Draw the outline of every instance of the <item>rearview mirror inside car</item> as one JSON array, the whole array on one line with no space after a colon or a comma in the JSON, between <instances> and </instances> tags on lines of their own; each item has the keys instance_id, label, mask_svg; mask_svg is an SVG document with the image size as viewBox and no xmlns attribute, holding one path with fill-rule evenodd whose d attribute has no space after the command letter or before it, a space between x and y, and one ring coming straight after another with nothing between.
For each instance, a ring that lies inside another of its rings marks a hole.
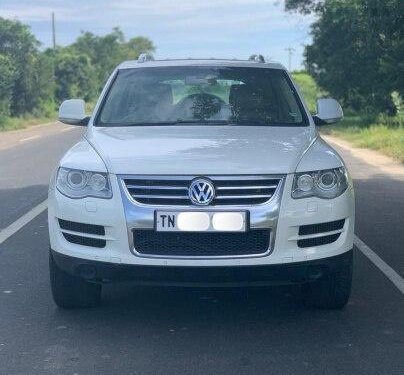
<instances>
[{"instance_id":1,"label":"rearview mirror inside car","mask_svg":"<svg viewBox=\"0 0 404 375\"><path fill-rule=\"evenodd\" d=\"M65 100L61 105L59 109L59 121L64 122L62 123L73 125L85 126L89 123L90 116L86 116L85 109L85 104L84 100L80 99L71 99L69 100Z\"/></svg>"},{"instance_id":2,"label":"rearview mirror inside car","mask_svg":"<svg viewBox=\"0 0 404 375\"><path fill-rule=\"evenodd\" d=\"M339 103L335 99L331 98L322 98L317 100L317 113L313 117L315 124L318 126L336 123L337 122L343 119L343 111Z\"/></svg>"}]
</instances>

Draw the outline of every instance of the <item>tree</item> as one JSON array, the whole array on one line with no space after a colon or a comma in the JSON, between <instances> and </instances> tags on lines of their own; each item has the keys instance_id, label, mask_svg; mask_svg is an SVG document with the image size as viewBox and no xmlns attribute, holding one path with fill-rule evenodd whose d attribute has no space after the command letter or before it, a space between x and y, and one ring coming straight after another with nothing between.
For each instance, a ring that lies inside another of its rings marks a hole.
<instances>
[{"instance_id":1,"label":"tree","mask_svg":"<svg viewBox=\"0 0 404 375\"><path fill-rule=\"evenodd\" d=\"M84 32L71 46L41 51L40 44L30 31L29 27L18 21L4 19L0 17L0 120L7 116L18 116L27 114L42 115L53 115L57 102L72 97L80 97L88 101L94 100L104 84L105 80L116 66L124 60L135 59L143 52L153 52L155 48L150 39L143 37L135 37L126 41L124 35L120 29L116 28L110 33L104 36L97 36L89 32Z\"/></svg>"},{"instance_id":2,"label":"tree","mask_svg":"<svg viewBox=\"0 0 404 375\"><path fill-rule=\"evenodd\" d=\"M43 78L38 76L37 64L39 64L39 50L38 52L39 43L31 33L29 27L17 21L0 18L0 56L2 56L2 63L7 60L13 66L13 80L11 90L11 99L9 107L9 111L11 115L20 115L28 112L32 112L40 103L41 97L37 86L38 82L44 82ZM7 69L5 64L1 69Z\"/></svg>"},{"instance_id":3,"label":"tree","mask_svg":"<svg viewBox=\"0 0 404 375\"><path fill-rule=\"evenodd\" d=\"M12 95L14 76L15 72L10 59L6 56L0 54L0 78L1 76L0 83L0 122L6 116L10 115L10 110Z\"/></svg>"},{"instance_id":4,"label":"tree","mask_svg":"<svg viewBox=\"0 0 404 375\"><path fill-rule=\"evenodd\" d=\"M391 99L391 92L396 91L403 93L403 60L404 52L403 35L404 31L403 4L401 0L331 0L315 1L287 0L286 9L295 10L305 13L310 12L317 12L318 20L313 24L311 32L313 39L313 43L305 48L306 67L309 72L323 88L355 110L364 110L370 112L386 112L394 115L395 109Z\"/></svg>"},{"instance_id":5,"label":"tree","mask_svg":"<svg viewBox=\"0 0 404 375\"><path fill-rule=\"evenodd\" d=\"M324 3L324 0L286 0L285 3L285 9L288 11L298 11L304 14L309 14L313 12L318 12L321 10Z\"/></svg>"},{"instance_id":6,"label":"tree","mask_svg":"<svg viewBox=\"0 0 404 375\"><path fill-rule=\"evenodd\" d=\"M150 39L143 37L135 37L126 42L123 32L118 28L114 28L112 32L103 36L97 36L90 32L84 32L71 47L79 53L88 55L96 70L100 89L111 72L118 64L125 60L133 59L137 59L140 54L144 52L152 52L156 49Z\"/></svg>"},{"instance_id":7,"label":"tree","mask_svg":"<svg viewBox=\"0 0 404 375\"><path fill-rule=\"evenodd\" d=\"M97 80L95 68L91 63L90 59L87 55L78 53L70 48L61 48L55 53L54 60L54 69L55 79L57 83L56 90L56 99L60 102L66 99L78 97L88 101L94 99L97 92Z\"/></svg>"}]
</instances>

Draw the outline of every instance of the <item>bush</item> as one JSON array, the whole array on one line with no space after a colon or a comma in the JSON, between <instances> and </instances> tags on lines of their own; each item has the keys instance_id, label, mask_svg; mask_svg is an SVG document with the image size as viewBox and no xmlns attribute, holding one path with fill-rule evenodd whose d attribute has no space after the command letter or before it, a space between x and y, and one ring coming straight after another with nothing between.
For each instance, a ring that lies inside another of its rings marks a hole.
<instances>
[{"instance_id":1,"label":"bush","mask_svg":"<svg viewBox=\"0 0 404 375\"><path fill-rule=\"evenodd\" d=\"M321 97L327 94L319 88L315 81L307 72L303 71L297 71L292 73L292 77L299 87L300 91L303 96L306 103L311 113L315 113L316 109L316 100Z\"/></svg>"}]
</instances>

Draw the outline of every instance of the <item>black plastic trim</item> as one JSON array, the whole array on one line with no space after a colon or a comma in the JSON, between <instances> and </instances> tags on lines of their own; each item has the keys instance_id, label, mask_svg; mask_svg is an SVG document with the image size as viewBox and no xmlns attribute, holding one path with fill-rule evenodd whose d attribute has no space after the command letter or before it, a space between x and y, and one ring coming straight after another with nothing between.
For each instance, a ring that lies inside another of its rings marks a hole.
<instances>
[{"instance_id":1,"label":"black plastic trim","mask_svg":"<svg viewBox=\"0 0 404 375\"><path fill-rule=\"evenodd\" d=\"M316 260L286 264L241 266L159 266L116 264L70 257L51 250L52 257L60 269L69 274L95 282L130 281L143 285L188 286L208 287L212 286L219 287L240 287L306 283L325 277L335 272L348 263L352 262L353 250L348 251L340 255Z\"/></svg>"},{"instance_id":2,"label":"black plastic trim","mask_svg":"<svg viewBox=\"0 0 404 375\"><path fill-rule=\"evenodd\" d=\"M106 244L106 240L102 239L92 238L88 237L84 237L62 232L64 233L62 233L64 237L68 242L84 246L92 247L97 248L105 248Z\"/></svg>"},{"instance_id":3,"label":"black plastic trim","mask_svg":"<svg viewBox=\"0 0 404 375\"><path fill-rule=\"evenodd\" d=\"M307 225L303 225L299 227L299 235L308 235L329 232L342 229L344 225L345 221L345 219L341 219L336 221L321 223Z\"/></svg>"},{"instance_id":4,"label":"black plastic trim","mask_svg":"<svg viewBox=\"0 0 404 375\"><path fill-rule=\"evenodd\" d=\"M311 238L299 240L297 242L298 247L301 248L305 248L309 247L320 246L332 243L336 241L339 237L341 233L339 233L335 234L326 236Z\"/></svg>"},{"instance_id":5,"label":"black plastic trim","mask_svg":"<svg viewBox=\"0 0 404 375\"><path fill-rule=\"evenodd\" d=\"M76 222L60 219L58 219L59 225L61 229L77 232L98 235L105 235L105 230L104 226L91 224L88 224Z\"/></svg>"}]
</instances>

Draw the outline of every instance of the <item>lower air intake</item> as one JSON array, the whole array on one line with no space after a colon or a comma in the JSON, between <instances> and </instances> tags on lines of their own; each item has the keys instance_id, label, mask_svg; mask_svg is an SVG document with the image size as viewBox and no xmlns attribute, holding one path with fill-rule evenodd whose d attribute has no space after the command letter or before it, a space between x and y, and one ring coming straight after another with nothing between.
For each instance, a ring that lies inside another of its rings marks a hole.
<instances>
[{"instance_id":1,"label":"lower air intake","mask_svg":"<svg viewBox=\"0 0 404 375\"><path fill-rule=\"evenodd\" d=\"M84 246L86 246L98 248L104 248L106 245L106 240L102 239L93 238L80 236L67 233L63 233L64 238L69 242L72 243Z\"/></svg>"},{"instance_id":2,"label":"lower air intake","mask_svg":"<svg viewBox=\"0 0 404 375\"><path fill-rule=\"evenodd\" d=\"M318 246L329 244L334 242L339 238L340 234L341 233L320 237L312 238L300 240L298 240L298 247L300 248L304 248Z\"/></svg>"},{"instance_id":3,"label":"lower air intake","mask_svg":"<svg viewBox=\"0 0 404 375\"><path fill-rule=\"evenodd\" d=\"M298 240L297 244L299 248L304 248L324 245L332 243L338 240L339 236L340 236L345 223L345 219L341 219L341 220L300 226L299 229L299 236L314 236L316 237L303 238ZM340 231L336 234L335 231Z\"/></svg>"},{"instance_id":4,"label":"lower air intake","mask_svg":"<svg viewBox=\"0 0 404 375\"><path fill-rule=\"evenodd\" d=\"M64 237L68 242L79 245L97 248L104 248L106 245L106 239L101 236L105 236L105 230L104 226L84 223L76 222L60 219L58 219L60 229Z\"/></svg>"},{"instance_id":5,"label":"lower air intake","mask_svg":"<svg viewBox=\"0 0 404 375\"><path fill-rule=\"evenodd\" d=\"M339 220L330 222L321 223L317 224L305 225L299 227L299 235L306 235L315 234L337 230L342 229L344 225L345 221L345 219L341 219L343 220Z\"/></svg>"},{"instance_id":6,"label":"lower air intake","mask_svg":"<svg viewBox=\"0 0 404 375\"><path fill-rule=\"evenodd\" d=\"M206 257L255 255L264 254L269 250L270 238L270 231L267 229L256 229L241 233L231 233L215 232L195 233L185 232L179 233L159 232L144 229L146 230L134 230L133 234L134 246L135 250L140 254L157 256L191 256Z\"/></svg>"},{"instance_id":7,"label":"lower air intake","mask_svg":"<svg viewBox=\"0 0 404 375\"><path fill-rule=\"evenodd\" d=\"M99 235L105 235L105 230L104 226L91 224L88 224L76 222L59 219L59 225L61 229L82 233L92 234Z\"/></svg>"}]
</instances>

